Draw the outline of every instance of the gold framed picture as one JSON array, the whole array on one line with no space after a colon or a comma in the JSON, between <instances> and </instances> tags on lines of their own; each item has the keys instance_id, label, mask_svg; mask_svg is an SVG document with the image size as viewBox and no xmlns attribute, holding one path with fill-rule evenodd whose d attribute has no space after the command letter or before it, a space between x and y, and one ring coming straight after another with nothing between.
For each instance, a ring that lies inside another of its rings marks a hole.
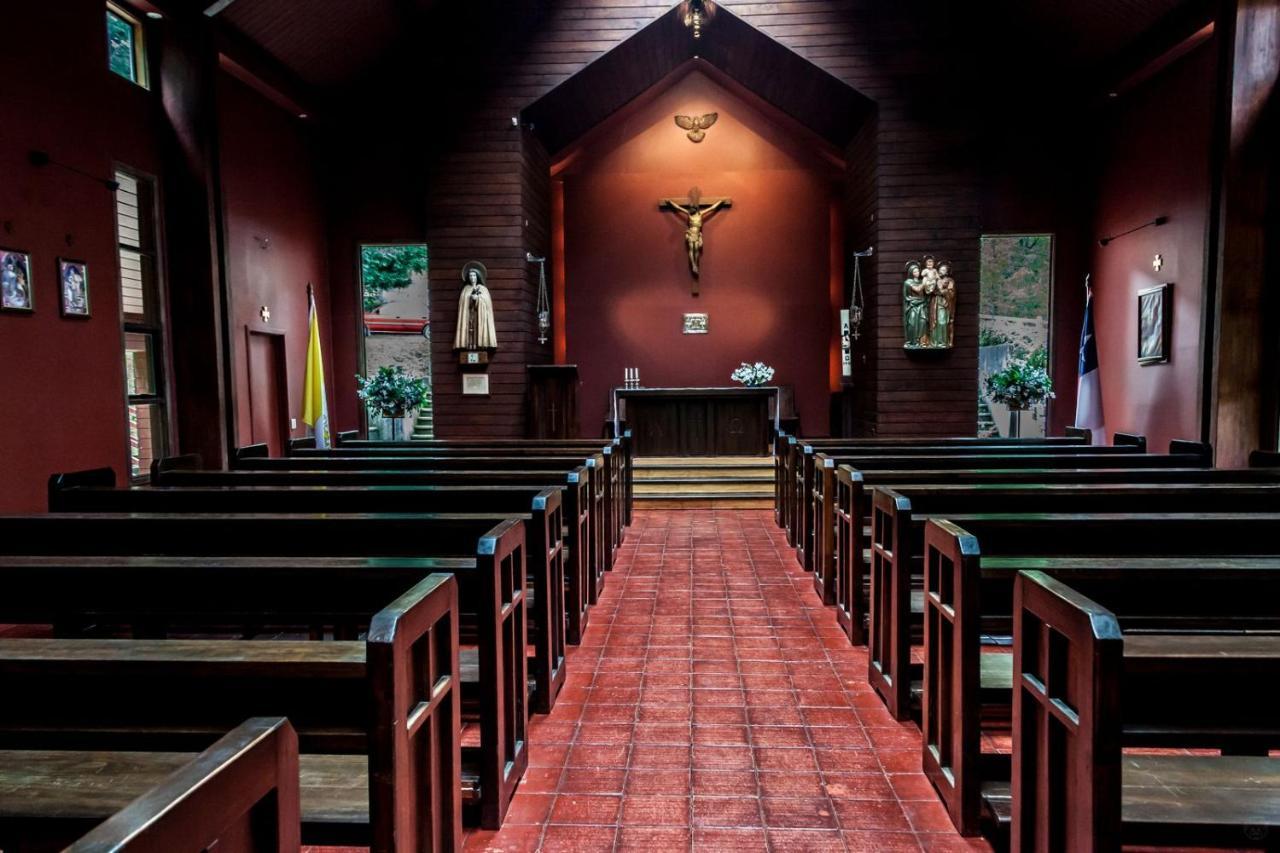
<instances>
[{"instance_id":1,"label":"gold framed picture","mask_svg":"<svg viewBox=\"0 0 1280 853\"><path fill-rule=\"evenodd\" d=\"M683 315L683 333L687 335L694 334L705 334L709 333L708 316L706 313L688 313Z\"/></svg>"}]
</instances>

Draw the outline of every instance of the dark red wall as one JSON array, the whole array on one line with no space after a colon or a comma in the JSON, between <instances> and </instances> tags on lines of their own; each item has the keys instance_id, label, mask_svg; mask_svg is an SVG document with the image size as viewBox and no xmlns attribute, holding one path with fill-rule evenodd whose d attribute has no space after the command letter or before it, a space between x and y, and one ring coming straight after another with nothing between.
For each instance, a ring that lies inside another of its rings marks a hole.
<instances>
[{"instance_id":1,"label":"dark red wall","mask_svg":"<svg viewBox=\"0 0 1280 853\"><path fill-rule=\"evenodd\" d=\"M1098 236L1118 233L1159 216L1169 216L1168 224L1116 239L1104 248L1094 244L1092 259L1095 317L1107 430L1146 433L1153 449L1164 449L1171 438L1199 439L1205 246L1211 193L1210 152L1215 80L1215 44L1212 40L1138 88L1122 96L1114 106L1102 134L1094 230ZM1174 283L1172 354L1169 364L1142 367L1137 362L1137 291L1162 282ZM1152 259L1159 252L1165 262L1159 273L1153 270Z\"/></svg>"},{"instance_id":2,"label":"dark red wall","mask_svg":"<svg viewBox=\"0 0 1280 853\"><path fill-rule=\"evenodd\" d=\"M327 229L324 201L306 124L230 76L219 74L218 106L224 211L226 226L226 275L231 305L230 346L233 362L237 444L250 444L252 435L249 405L250 378L246 348L246 329L284 334L288 381L288 417L298 419L293 436L306 435L301 412L308 329L307 283L314 284L321 323L321 343L325 358L331 420L335 418L335 356L330 333ZM270 309L270 319L265 323L259 313L263 305ZM268 377L253 377L255 382L266 383ZM269 241L265 250L257 237Z\"/></svg>"},{"instance_id":3,"label":"dark red wall","mask_svg":"<svg viewBox=\"0 0 1280 853\"><path fill-rule=\"evenodd\" d=\"M731 386L730 373L743 361L764 361L776 369L775 383L793 385L807 435L826 434L830 352L834 343L830 304L831 205L840 171L825 161L780 120L696 70L591 133L558 177L564 181L564 229L567 362L578 364L582 380L580 415L584 433L595 435L607 413L610 387L621 383L624 367L639 367L643 383L650 386ZM733 207L717 213L706 226L699 297L692 296L682 217L657 210L660 197L684 197L696 183L707 196L731 196ZM701 144L692 144L672 120L675 114L698 115L718 111L719 119ZM708 313L709 335L682 334L683 313Z\"/></svg>"},{"instance_id":4,"label":"dark red wall","mask_svg":"<svg viewBox=\"0 0 1280 853\"><path fill-rule=\"evenodd\" d=\"M113 194L99 182L54 166L37 169L27 163L30 149L46 150L53 158L95 176L110 177L114 161L151 173L159 170L154 133L155 95L109 73L106 64L104 5L99 0L61 0L55 3L5 5L5 48L0 54L0 113L4 118L0 149L0 245L31 254L35 313L29 317L0 312L0 399L5 402L0 431L0 511L33 511L45 509L45 481L53 471L109 465L124 474L127 450ZM59 317L56 257L68 256L88 262L92 317L85 321Z\"/></svg>"}]
</instances>

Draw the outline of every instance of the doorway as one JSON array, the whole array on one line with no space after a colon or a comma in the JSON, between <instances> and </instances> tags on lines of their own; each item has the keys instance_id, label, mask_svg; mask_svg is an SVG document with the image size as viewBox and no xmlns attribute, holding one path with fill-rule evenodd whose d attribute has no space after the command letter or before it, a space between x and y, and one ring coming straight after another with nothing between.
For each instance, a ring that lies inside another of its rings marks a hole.
<instances>
[{"instance_id":1,"label":"doorway","mask_svg":"<svg viewBox=\"0 0 1280 853\"><path fill-rule=\"evenodd\" d=\"M434 438L434 428L431 389L432 377L428 246L421 243L396 243L392 244L363 244L359 247L361 318L361 373L372 377L380 368L399 366L412 377L427 379L428 395L417 415L412 434L415 438ZM374 439L391 437L382 434L386 426L378 415L366 412L369 437Z\"/></svg>"},{"instance_id":2,"label":"doorway","mask_svg":"<svg viewBox=\"0 0 1280 853\"><path fill-rule=\"evenodd\" d=\"M251 431L251 443L266 443L272 456L283 456L290 432L287 416L288 408L288 387L283 334L247 329L247 362Z\"/></svg>"}]
</instances>

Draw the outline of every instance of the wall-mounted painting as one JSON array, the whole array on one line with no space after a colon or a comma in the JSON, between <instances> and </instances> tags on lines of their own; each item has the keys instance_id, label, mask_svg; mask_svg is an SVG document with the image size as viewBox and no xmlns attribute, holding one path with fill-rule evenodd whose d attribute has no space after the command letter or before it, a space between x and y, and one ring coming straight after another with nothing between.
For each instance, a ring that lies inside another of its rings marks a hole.
<instances>
[{"instance_id":1,"label":"wall-mounted painting","mask_svg":"<svg viewBox=\"0 0 1280 853\"><path fill-rule=\"evenodd\" d=\"M31 274L30 256L24 252L0 248L0 310L20 312L32 312L34 308Z\"/></svg>"},{"instance_id":2,"label":"wall-mounted painting","mask_svg":"<svg viewBox=\"0 0 1280 853\"><path fill-rule=\"evenodd\" d=\"M89 293L89 282L87 264L83 261L59 258L58 265L61 312L64 317L79 317L88 318L90 314Z\"/></svg>"},{"instance_id":3,"label":"wall-mounted painting","mask_svg":"<svg viewBox=\"0 0 1280 853\"><path fill-rule=\"evenodd\" d=\"M1167 283L1139 291L1138 296L1138 360L1140 365L1148 365L1168 362L1170 358L1170 341L1172 329L1172 284Z\"/></svg>"}]
</instances>

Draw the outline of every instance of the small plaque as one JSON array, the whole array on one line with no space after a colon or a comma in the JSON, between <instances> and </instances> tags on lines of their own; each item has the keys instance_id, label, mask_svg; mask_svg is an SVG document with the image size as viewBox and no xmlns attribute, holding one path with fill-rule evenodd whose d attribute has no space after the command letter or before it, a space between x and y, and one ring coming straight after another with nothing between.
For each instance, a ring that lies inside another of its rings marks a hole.
<instances>
[{"instance_id":1,"label":"small plaque","mask_svg":"<svg viewBox=\"0 0 1280 853\"><path fill-rule=\"evenodd\" d=\"M709 330L708 321L708 315L704 313L683 314L683 334L707 334Z\"/></svg>"},{"instance_id":2,"label":"small plaque","mask_svg":"<svg viewBox=\"0 0 1280 853\"><path fill-rule=\"evenodd\" d=\"M462 392L464 396L476 395L483 396L489 395L489 377L487 373L471 373L462 375Z\"/></svg>"}]
</instances>

